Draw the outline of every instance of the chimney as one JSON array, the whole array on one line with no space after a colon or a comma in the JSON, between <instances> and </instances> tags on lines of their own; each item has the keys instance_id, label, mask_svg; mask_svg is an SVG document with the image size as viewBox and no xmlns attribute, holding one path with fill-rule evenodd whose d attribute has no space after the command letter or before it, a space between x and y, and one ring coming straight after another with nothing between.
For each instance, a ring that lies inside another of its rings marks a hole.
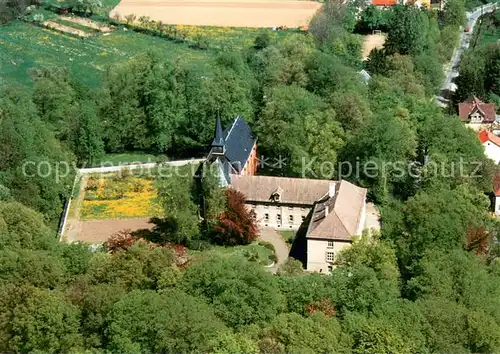
<instances>
[{"instance_id":1,"label":"chimney","mask_svg":"<svg viewBox=\"0 0 500 354\"><path fill-rule=\"evenodd\" d=\"M335 191L336 183L334 182L330 182L329 185L329 191L328 193L330 198L334 197L335 195Z\"/></svg>"}]
</instances>

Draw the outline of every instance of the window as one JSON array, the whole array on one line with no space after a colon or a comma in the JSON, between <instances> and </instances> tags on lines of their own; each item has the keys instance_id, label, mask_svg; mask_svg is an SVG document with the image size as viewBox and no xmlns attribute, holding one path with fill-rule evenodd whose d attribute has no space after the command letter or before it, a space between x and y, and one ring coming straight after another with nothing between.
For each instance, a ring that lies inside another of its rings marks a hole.
<instances>
[{"instance_id":1,"label":"window","mask_svg":"<svg viewBox=\"0 0 500 354\"><path fill-rule=\"evenodd\" d=\"M267 213L265 213L264 217L265 221L268 221L269 219L269 214Z\"/></svg>"},{"instance_id":2,"label":"window","mask_svg":"<svg viewBox=\"0 0 500 354\"><path fill-rule=\"evenodd\" d=\"M328 248L334 248L334 241L328 241L327 249Z\"/></svg>"},{"instance_id":3,"label":"window","mask_svg":"<svg viewBox=\"0 0 500 354\"><path fill-rule=\"evenodd\" d=\"M289 222L292 223L293 223L294 219L293 215L289 215Z\"/></svg>"},{"instance_id":4,"label":"window","mask_svg":"<svg viewBox=\"0 0 500 354\"><path fill-rule=\"evenodd\" d=\"M302 223L305 219L305 216L301 216Z\"/></svg>"},{"instance_id":5,"label":"window","mask_svg":"<svg viewBox=\"0 0 500 354\"><path fill-rule=\"evenodd\" d=\"M329 262L333 262L334 260L334 252L326 252L326 261Z\"/></svg>"},{"instance_id":6,"label":"window","mask_svg":"<svg viewBox=\"0 0 500 354\"><path fill-rule=\"evenodd\" d=\"M280 222L281 220L281 214L277 214L276 218L277 216L277 221Z\"/></svg>"}]
</instances>

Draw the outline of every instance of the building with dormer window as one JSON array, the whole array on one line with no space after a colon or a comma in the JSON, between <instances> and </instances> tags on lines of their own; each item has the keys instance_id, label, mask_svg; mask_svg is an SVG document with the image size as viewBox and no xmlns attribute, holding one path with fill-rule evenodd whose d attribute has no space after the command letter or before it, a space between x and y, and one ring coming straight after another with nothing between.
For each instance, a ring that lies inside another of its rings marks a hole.
<instances>
[{"instance_id":1,"label":"building with dormer window","mask_svg":"<svg viewBox=\"0 0 500 354\"><path fill-rule=\"evenodd\" d=\"M495 105L492 103L485 103L480 100L475 96L471 96L470 98L463 102L458 104L458 111L460 119L473 129L477 131L484 129L490 130L492 124L495 122L496 118Z\"/></svg>"}]
</instances>

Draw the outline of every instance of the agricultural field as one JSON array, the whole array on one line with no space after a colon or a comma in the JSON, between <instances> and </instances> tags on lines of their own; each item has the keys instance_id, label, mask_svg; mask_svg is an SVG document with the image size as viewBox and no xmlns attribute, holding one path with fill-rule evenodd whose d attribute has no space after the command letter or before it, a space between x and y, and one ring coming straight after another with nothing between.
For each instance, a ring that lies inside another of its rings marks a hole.
<instances>
[{"instance_id":1,"label":"agricultural field","mask_svg":"<svg viewBox=\"0 0 500 354\"><path fill-rule=\"evenodd\" d=\"M113 10L110 14L111 17L120 18L133 14L138 18L146 16L155 21L160 21L167 24L207 26L240 27L266 28L284 26L291 28L296 28L307 25L321 5L321 3L313 1L273 0L246 0L240 1L236 0L230 1L213 0L207 1L149 0L145 1L129 0L123 0Z\"/></svg>"},{"instance_id":2,"label":"agricultural field","mask_svg":"<svg viewBox=\"0 0 500 354\"><path fill-rule=\"evenodd\" d=\"M162 212L161 206L156 202L156 190L154 178L148 178L132 176L123 176L113 175L108 177L98 176L91 176L87 181L83 198L80 210L80 219L85 220L131 218L161 216Z\"/></svg>"},{"instance_id":3,"label":"agricultural field","mask_svg":"<svg viewBox=\"0 0 500 354\"><path fill-rule=\"evenodd\" d=\"M21 21L14 21L0 28L0 77L7 81L26 85L30 84L30 69L42 66L67 66L73 74L85 84L94 87L100 86L101 75L107 66L123 61L150 50L156 50L174 59L178 58L199 65L204 68L206 63L210 60L213 52L191 49L187 43L177 43L161 38L138 33L122 28L111 33L103 34L84 39L77 38Z\"/></svg>"}]
</instances>

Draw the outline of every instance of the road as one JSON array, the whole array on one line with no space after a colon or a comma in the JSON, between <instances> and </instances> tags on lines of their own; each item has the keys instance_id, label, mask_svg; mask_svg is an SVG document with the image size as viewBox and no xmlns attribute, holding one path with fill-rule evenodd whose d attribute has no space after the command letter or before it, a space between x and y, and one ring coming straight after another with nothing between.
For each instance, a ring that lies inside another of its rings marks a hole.
<instances>
[{"instance_id":1,"label":"road","mask_svg":"<svg viewBox=\"0 0 500 354\"><path fill-rule=\"evenodd\" d=\"M463 53L469 46L473 33L474 28L478 19L483 14L494 11L497 6L498 8L498 3L484 5L475 9L471 12L467 12L467 25L470 31L466 32L462 32L460 36L459 45L454 52L452 58L445 68L445 79L438 98L441 103L446 104L449 99L449 93L456 91L456 85L452 82L458 75L460 59Z\"/></svg>"}]
</instances>

